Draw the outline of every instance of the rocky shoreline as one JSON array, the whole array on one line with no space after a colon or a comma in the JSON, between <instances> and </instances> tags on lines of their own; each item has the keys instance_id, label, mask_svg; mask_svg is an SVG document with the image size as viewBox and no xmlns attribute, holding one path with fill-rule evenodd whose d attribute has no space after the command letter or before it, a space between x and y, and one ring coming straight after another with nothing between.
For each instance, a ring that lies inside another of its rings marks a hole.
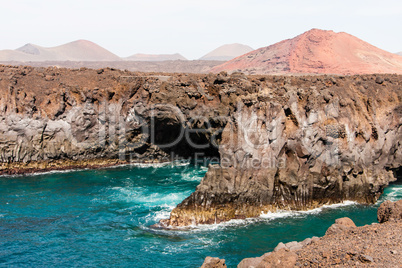
<instances>
[{"instance_id":1,"label":"rocky shoreline","mask_svg":"<svg viewBox=\"0 0 402 268\"><path fill-rule=\"evenodd\" d=\"M329 227L325 235L320 238L316 237L308 238L301 242L294 241L284 244L280 242L273 252L269 252L260 257L243 259L238 265L237 268L257 268L280 267L286 268L301 267L327 267L331 266L342 267L401 267L402 261L402 216L402 199L396 202L386 201L378 208L378 220L380 224L376 223L360 227L356 227L352 220L348 218L337 219L333 225ZM225 260L217 258L207 257L201 267L204 268L221 268L226 267Z\"/></svg>"},{"instance_id":2,"label":"rocky shoreline","mask_svg":"<svg viewBox=\"0 0 402 268\"><path fill-rule=\"evenodd\" d=\"M47 172L56 171L80 170L83 169L95 169L112 167L116 166L130 164L126 161L122 161L114 159L92 159L94 160L76 161L63 160L47 161L34 162L24 163L0 163L0 176L20 175L24 175Z\"/></svg>"},{"instance_id":3,"label":"rocky shoreline","mask_svg":"<svg viewBox=\"0 0 402 268\"><path fill-rule=\"evenodd\" d=\"M174 161L181 161L178 159L171 161L163 161L158 159L156 160L144 160L130 161L115 159L90 159L88 160L80 160L76 161L72 160L62 160L42 161L38 161L26 163L0 163L0 176L26 175L39 173L43 173L55 171L84 170L82 169L98 169L132 165L154 165L163 164L174 163Z\"/></svg>"},{"instance_id":4,"label":"rocky shoreline","mask_svg":"<svg viewBox=\"0 0 402 268\"><path fill-rule=\"evenodd\" d=\"M195 191L172 211L170 218L161 221L160 227L173 227L220 222L258 216L263 212L279 209L304 210L348 200L364 203L374 203L388 184L400 177L402 160L402 75L304 76L247 76L241 73L191 74L136 73L109 68L94 70L83 68L79 69L19 67L0 65L0 161L2 174L10 174L70 168L95 168L127 163L147 161L156 162L179 157L196 159L211 158L218 160L219 165L210 165L207 173Z\"/></svg>"}]
</instances>

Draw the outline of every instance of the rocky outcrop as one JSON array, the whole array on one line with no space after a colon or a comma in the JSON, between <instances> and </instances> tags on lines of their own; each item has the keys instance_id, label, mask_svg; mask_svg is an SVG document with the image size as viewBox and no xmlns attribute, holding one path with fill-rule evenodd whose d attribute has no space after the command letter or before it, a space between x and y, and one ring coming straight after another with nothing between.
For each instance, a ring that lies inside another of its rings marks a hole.
<instances>
[{"instance_id":1,"label":"rocky outcrop","mask_svg":"<svg viewBox=\"0 0 402 268\"><path fill-rule=\"evenodd\" d=\"M201 268L226 268L225 260L217 258L207 257L206 258Z\"/></svg>"},{"instance_id":2,"label":"rocky outcrop","mask_svg":"<svg viewBox=\"0 0 402 268\"><path fill-rule=\"evenodd\" d=\"M340 267L398 267L402 259L401 255L402 249L402 237L399 235L402 230L402 226L401 222L394 221L381 224L375 224L358 227L354 227L349 224L342 229L337 228L337 232L329 231L335 224L328 229L326 235L317 241L307 246L296 252L298 258L295 267L326 267L336 265Z\"/></svg>"},{"instance_id":3,"label":"rocky outcrop","mask_svg":"<svg viewBox=\"0 0 402 268\"><path fill-rule=\"evenodd\" d=\"M318 237L308 238L303 241L299 242L294 241L286 243L279 243L275 249L271 252L266 253L260 257L243 259L237 266L238 268L275 267L327 267L331 266L344 267L399 267L402 259L402 236L400 236L402 229L402 218L396 218L381 224L375 224L357 227L351 219L344 217L336 220L334 224L330 226L323 237L319 238ZM385 208L398 207L402 200L395 202L385 201L378 210L379 220Z\"/></svg>"},{"instance_id":4,"label":"rocky outcrop","mask_svg":"<svg viewBox=\"0 0 402 268\"><path fill-rule=\"evenodd\" d=\"M208 86L213 89L214 76L171 76L152 74L139 74L111 69L90 70L85 68L72 70L56 68L41 68L0 66L0 164L2 173L19 173L24 168L35 171L43 167L45 171L49 168L48 162L59 163L56 167L63 168L63 162L71 160L81 162L103 159L119 159L121 164L133 161L167 161L171 159L171 153L181 157L191 156L198 151L205 155L214 156L218 154L217 149L211 145L210 140L216 131L224 126L226 117L232 108L228 105L221 105L217 97L210 95ZM193 128L199 129L198 125L202 126L202 131L187 131ZM79 163L75 166L81 166L87 163ZM64 165L71 166L71 162Z\"/></svg>"},{"instance_id":5,"label":"rocky outcrop","mask_svg":"<svg viewBox=\"0 0 402 268\"><path fill-rule=\"evenodd\" d=\"M389 221L401 221L402 219L402 200L400 200L396 202L386 201L381 204L378 210L377 217L379 223L383 223Z\"/></svg>"},{"instance_id":6,"label":"rocky outcrop","mask_svg":"<svg viewBox=\"0 0 402 268\"><path fill-rule=\"evenodd\" d=\"M316 242L320 239L317 236L312 238L308 238L301 242L293 241L285 244L281 242L277 246L273 252L266 253L260 257L243 259L238 265L237 268L261 267L294 267L296 263L297 259L297 254L296 256L295 251L302 249L303 247Z\"/></svg>"},{"instance_id":7,"label":"rocky outcrop","mask_svg":"<svg viewBox=\"0 0 402 268\"><path fill-rule=\"evenodd\" d=\"M347 230L356 226L353 221L349 218L345 217L346 218L341 218L336 220L334 224L329 227L326 232L326 235L334 234L336 233L340 233L345 230Z\"/></svg>"},{"instance_id":8,"label":"rocky outcrop","mask_svg":"<svg viewBox=\"0 0 402 268\"><path fill-rule=\"evenodd\" d=\"M296 263L297 259L297 255L293 252L287 249L281 249L281 250L274 252L265 254L258 259L245 261L245 262L242 261L238 266L238 268L254 267L257 268L281 268L294 267Z\"/></svg>"},{"instance_id":9,"label":"rocky outcrop","mask_svg":"<svg viewBox=\"0 0 402 268\"><path fill-rule=\"evenodd\" d=\"M213 157L221 163L212 165L195 192L172 211L170 218L161 222L163 227L219 222L237 218L255 217L264 212L280 209L307 209L330 203L351 200L367 203L375 202L386 185L395 179L402 161L401 144L402 136L401 75L334 76L248 76L238 73L229 75L225 73L204 75L177 74L171 75L134 73L112 69L73 69L0 66L0 173L7 174L51 168L100 166L138 161L168 161L175 157Z\"/></svg>"},{"instance_id":10,"label":"rocky outcrop","mask_svg":"<svg viewBox=\"0 0 402 268\"><path fill-rule=\"evenodd\" d=\"M231 219L239 219L258 216L262 213L279 209L305 210L327 204L350 200L365 203L374 203L389 182L396 180L391 170L400 167L402 160L402 120L400 81L391 81L364 77L317 77L310 80L303 77L273 77L274 83L267 82L267 88L243 97L223 130L220 150L221 164L211 166L196 191L173 210L169 219L161 222L162 226L182 226L203 223L217 223Z\"/></svg>"}]
</instances>

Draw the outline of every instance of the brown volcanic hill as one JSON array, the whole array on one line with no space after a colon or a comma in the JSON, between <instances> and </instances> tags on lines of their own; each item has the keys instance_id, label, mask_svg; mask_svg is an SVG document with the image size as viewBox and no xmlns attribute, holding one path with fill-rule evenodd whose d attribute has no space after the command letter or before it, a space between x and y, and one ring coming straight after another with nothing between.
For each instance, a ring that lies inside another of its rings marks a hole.
<instances>
[{"instance_id":1,"label":"brown volcanic hill","mask_svg":"<svg viewBox=\"0 0 402 268\"><path fill-rule=\"evenodd\" d=\"M131 61L163 61L182 60L187 60L185 57L178 53L172 54L144 54L138 53L140 54L135 54L131 56L124 58L124 60Z\"/></svg>"},{"instance_id":2,"label":"brown volcanic hill","mask_svg":"<svg viewBox=\"0 0 402 268\"><path fill-rule=\"evenodd\" d=\"M247 53L254 50L254 49L249 46L241 44L236 43L234 44L228 44L221 46L217 48L200 58L200 60L216 60L227 61Z\"/></svg>"},{"instance_id":3,"label":"brown volcanic hill","mask_svg":"<svg viewBox=\"0 0 402 268\"><path fill-rule=\"evenodd\" d=\"M32 44L27 44L22 47L15 50L4 50L0 51L0 61L19 61L23 62L30 61L106 61L120 61L121 59L116 55L96 44L90 41L84 40L78 40L63 45L47 48Z\"/></svg>"},{"instance_id":4,"label":"brown volcanic hill","mask_svg":"<svg viewBox=\"0 0 402 268\"><path fill-rule=\"evenodd\" d=\"M398 55L382 50L349 34L343 32L337 33L330 31L316 29L312 29L292 39L285 40L270 46L258 49L211 69L211 72L230 71L228 72L239 71L249 74L283 74L292 73L296 74L300 73L305 74L311 73L316 74L340 74L344 75L351 74L384 73L395 73L402 74L402 57Z\"/></svg>"}]
</instances>

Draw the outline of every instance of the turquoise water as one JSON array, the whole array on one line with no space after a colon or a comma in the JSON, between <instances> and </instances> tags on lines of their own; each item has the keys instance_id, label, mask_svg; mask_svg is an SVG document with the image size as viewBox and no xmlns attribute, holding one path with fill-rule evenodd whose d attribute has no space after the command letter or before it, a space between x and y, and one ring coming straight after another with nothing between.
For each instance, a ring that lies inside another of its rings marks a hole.
<instances>
[{"instance_id":1,"label":"turquoise water","mask_svg":"<svg viewBox=\"0 0 402 268\"><path fill-rule=\"evenodd\" d=\"M313 210L307 213L278 213L266 215L258 219L232 221L226 224L205 226L189 231L168 231L151 229L149 226L168 216L173 207L194 191L206 171L206 167L196 167L191 165L167 166L161 167L122 167L111 169L89 170L18 177L0 177L0 267L7 267L200 267L206 255L224 258L229 267L235 267L243 258L259 256L273 249L279 242L298 241L314 236L322 236L335 219L341 217L350 217L358 226L376 222L376 211L378 204L369 206L346 203L342 205ZM387 188L379 203L387 199L397 200L402 198L402 184L395 184Z\"/></svg>"}]
</instances>

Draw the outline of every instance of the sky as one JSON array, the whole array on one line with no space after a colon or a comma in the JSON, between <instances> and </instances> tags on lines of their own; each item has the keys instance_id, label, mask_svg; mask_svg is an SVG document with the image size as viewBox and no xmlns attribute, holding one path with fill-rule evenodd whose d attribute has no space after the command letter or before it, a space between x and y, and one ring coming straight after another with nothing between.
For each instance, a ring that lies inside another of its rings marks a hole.
<instances>
[{"instance_id":1,"label":"sky","mask_svg":"<svg viewBox=\"0 0 402 268\"><path fill-rule=\"evenodd\" d=\"M89 40L96 43L121 57L126 57L137 53L160 54L179 53L189 59L197 59L223 44L240 43L248 45L256 49L270 45L285 39L292 38L313 28L349 33L382 49L392 52L402 52L402 0L347 0L330 1L326 0L285 0L281 1L259 0L204 0L200 1L184 0L131 0L68 0L0 0L0 49L15 49L29 43L47 47L55 46L81 39Z\"/></svg>"}]
</instances>

